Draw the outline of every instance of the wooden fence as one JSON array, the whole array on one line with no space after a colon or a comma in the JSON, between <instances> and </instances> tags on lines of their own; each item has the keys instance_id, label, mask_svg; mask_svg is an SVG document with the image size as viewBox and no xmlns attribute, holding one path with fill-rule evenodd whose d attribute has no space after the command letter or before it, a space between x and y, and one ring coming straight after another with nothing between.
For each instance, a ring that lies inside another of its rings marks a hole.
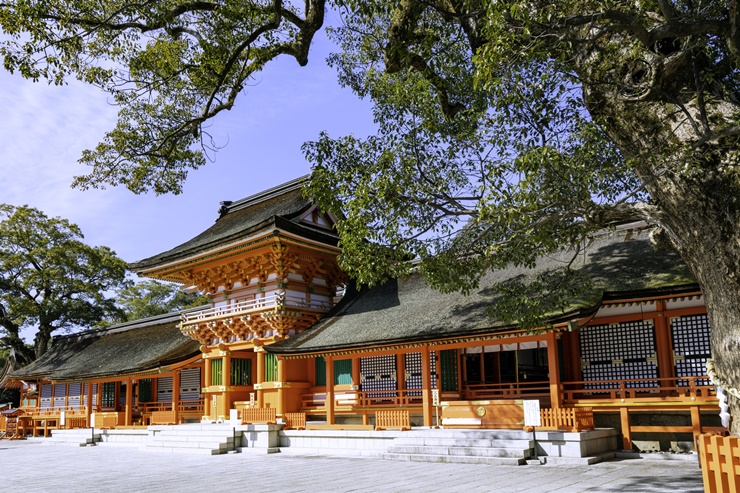
<instances>
[{"instance_id":1,"label":"wooden fence","mask_svg":"<svg viewBox=\"0 0 740 493\"><path fill-rule=\"evenodd\" d=\"M300 412L295 413L285 413L284 417L285 419L285 425L284 429L295 429L297 430L306 428L306 413Z\"/></svg>"},{"instance_id":2,"label":"wooden fence","mask_svg":"<svg viewBox=\"0 0 740 493\"><path fill-rule=\"evenodd\" d=\"M177 424L175 413L175 411L152 411L150 419L150 424L155 425L172 425Z\"/></svg>"},{"instance_id":3,"label":"wooden fence","mask_svg":"<svg viewBox=\"0 0 740 493\"><path fill-rule=\"evenodd\" d=\"M546 430L565 430L573 432L577 432L594 429L594 420L592 408L588 407L582 408L541 408L540 415L542 424L539 429Z\"/></svg>"},{"instance_id":4,"label":"wooden fence","mask_svg":"<svg viewBox=\"0 0 740 493\"><path fill-rule=\"evenodd\" d=\"M700 434L697 439L699 448L704 488L705 493L735 493L740 492L740 437L728 437L712 434Z\"/></svg>"},{"instance_id":5,"label":"wooden fence","mask_svg":"<svg viewBox=\"0 0 740 493\"><path fill-rule=\"evenodd\" d=\"M376 422L375 429L378 430L391 429L389 428L404 430L411 430L410 419L410 415L408 410L394 410L382 411L380 410L376 412Z\"/></svg>"},{"instance_id":6,"label":"wooden fence","mask_svg":"<svg viewBox=\"0 0 740 493\"><path fill-rule=\"evenodd\" d=\"M252 424L256 423L269 424L276 424L276 408L243 407L241 413L241 419L243 424Z\"/></svg>"}]
</instances>

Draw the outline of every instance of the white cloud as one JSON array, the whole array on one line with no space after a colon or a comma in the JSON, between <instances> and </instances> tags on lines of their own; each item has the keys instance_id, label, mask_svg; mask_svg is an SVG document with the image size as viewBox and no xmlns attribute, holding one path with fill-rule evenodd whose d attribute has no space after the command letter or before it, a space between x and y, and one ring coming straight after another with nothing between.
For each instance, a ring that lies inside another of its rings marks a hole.
<instances>
[{"instance_id":1,"label":"white cloud","mask_svg":"<svg viewBox=\"0 0 740 493\"><path fill-rule=\"evenodd\" d=\"M237 101L235 109L219 116L209 129L219 144L228 144L216 156L216 161L190 174L182 195L159 197L148 195L137 196L124 189L80 191L69 187L73 176L86 173L88 169L77 163L83 149L94 147L115 124L116 108L108 104L108 96L95 88L73 81L68 86L57 87L31 82L4 72L0 73L0 202L37 207L49 215L64 217L80 225L89 244L110 246L126 261L135 261L172 248L210 226L215 218L219 201L239 199L269 187L305 174L310 170L300 151L303 142L316 138L321 130L328 130L332 135L367 134L374 128L368 102L360 102L347 90L338 88L335 73L324 64L328 42L322 37L307 67L300 68L293 59L282 59L267 66L259 83L247 88Z\"/></svg>"}]
</instances>

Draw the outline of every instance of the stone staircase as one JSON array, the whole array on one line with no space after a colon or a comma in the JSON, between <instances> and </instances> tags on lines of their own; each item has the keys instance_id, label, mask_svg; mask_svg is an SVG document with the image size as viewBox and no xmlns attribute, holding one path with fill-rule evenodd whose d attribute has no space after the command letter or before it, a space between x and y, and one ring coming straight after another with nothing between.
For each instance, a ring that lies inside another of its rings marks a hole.
<instances>
[{"instance_id":1,"label":"stone staircase","mask_svg":"<svg viewBox=\"0 0 740 493\"><path fill-rule=\"evenodd\" d=\"M523 431L513 430L418 430L405 432L403 436L393 440L386 453L380 455L383 459L399 461L466 463L498 465L522 465L533 452L533 442L530 434Z\"/></svg>"},{"instance_id":2,"label":"stone staircase","mask_svg":"<svg viewBox=\"0 0 740 493\"><path fill-rule=\"evenodd\" d=\"M174 426L149 426L150 435L147 439L145 450L169 453L190 453L210 455L216 455L235 452L237 447L241 446L242 433L230 425L208 424L189 424Z\"/></svg>"},{"instance_id":3,"label":"stone staircase","mask_svg":"<svg viewBox=\"0 0 740 493\"><path fill-rule=\"evenodd\" d=\"M52 436L46 439L41 442L47 445L87 446L95 445L96 442L100 441L100 430L94 430L90 428L79 428L75 429L62 429L52 430Z\"/></svg>"}]
</instances>

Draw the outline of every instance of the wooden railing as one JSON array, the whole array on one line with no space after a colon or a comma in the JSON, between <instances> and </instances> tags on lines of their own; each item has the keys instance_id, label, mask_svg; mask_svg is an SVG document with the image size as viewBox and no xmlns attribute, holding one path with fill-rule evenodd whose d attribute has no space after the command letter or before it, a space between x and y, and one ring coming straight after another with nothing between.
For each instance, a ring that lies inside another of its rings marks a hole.
<instances>
[{"instance_id":1,"label":"wooden railing","mask_svg":"<svg viewBox=\"0 0 740 493\"><path fill-rule=\"evenodd\" d=\"M653 378L565 382L561 383L560 389L565 403L587 402L608 400L637 399L659 397L663 400L681 401L690 399L694 402L716 400L716 392L706 376Z\"/></svg>"},{"instance_id":2,"label":"wooden railing","mask_svg":"<svg viewBox=\"0 0 740 493\"><path fill-rule=\"evenodd\" d=\"M285 425L284 429L294 429L298 430L306 428L306 413L300 412L295 413L285 413L284 417L285 421Z\"/></svg>"},{"instance_id":3,"label":"wooden railing","mask_svg":"<svg viewBox=\"0 0 740 493\"><path fill-rule=\"evenodd\" d=\"M335 392L335 409L342 410L358 408L391 407L420 407L422 403L422 389L412 389L408 390L381 390L364 392L348 391ZM301 395L300 408L318 410L325 409L326 392L316 392L314 393Z\"/></svg>"},{"instance_id":4,"label":"wooden railing","mask_svg":"<svg viewBox=\"0 0 740 493\"><path fill-rule=\"evenodd\" d=\"M186 401L180 401L177 409L181 412L187 412L204 411L204 402L201 398L200 400Z\"/></svg>"},{"instance_id":5,"label":"wooden railing","mask_svg":"<svg viewBox=\"0 0 740 493\"><path fill-rule=\"evenodd\" d=\"M309 309L322 312L326 312L330 307L328 301L308 301L303 297L291 296L280 293L267 294L264 298L249 299L237 301L225 307L217 307L199 311L182 314L182 324L187 324L209 320L226 316L236 316L247 313L273 307L280 306Z\"/></svg>"},{"instance_id":6,"label":"wooden railing","mask_svg":"<svg viewBox=\"0 0 740 493\"><path fill-rule=\"evenodd\" d=\"M594 420L592 408L542 408L540 411L541 423L540 429L547 430L563 430L577 432L594 429Z\"/></svg>"},{"instance_id":7,"label":"wooden railing","mask_svg":"<svg viewBox=\"0 0 740 493\"><path fill-rule=\"evenodd\" d=\"M473 400L488 399L508 399L531 398L544 398L549 399L550 395L549 381L538 381L536 382L517 382L498 384L471 384L464 388L463 395L463 399Z\"/></svg>"},{"instance_id":8,"label":"wooden railing","mask_svg":"<svg viewBox=\"0 0 740 493\"><path fill-rule=\"evenodd\" d=\"M136 407L137 410L146 413L151 413L161 411L168 411L172 409L172 402L142 402L144 403L139 403Z\"/></svg>"},{"instance_id":9,"label":"wooden railing","mask_svg":"<svg viewBox=\"0 0 740 493\"><path fill-rule=\"evenodd\" d=\"M397 407L417 407L422 405L422 389L410 389L408 390L397 390L389 391L381 390L377 391L357 392L357 406L364 407L370 408L375 407L386 407L390 406Z\"/></svg>"},{"instance_id":10,"label":"wooden railing","mask_svg":"<svg viewBox=\"0 0 740 493\"><path fill-rule=\"evenodd\" d=\"M740 439L736 437L727 437L711 434L700 434L698 438L698 442L704 487L705 493L735 493L740 491Z\"/></svg>"},{"instance_id":11,"label":"wooden railing","mask_svg":"<svg viewBox=\"0 0 740 493\"><path fill-rule=\"evenodd\" d=\"M243 424L253 424L257 423L266 424L276 424L276 408L243 407L241 411L241 420Z\"/></svg>"},{"instance_id":12,"label":"wooden railing","mask_svg":"<svg viewBox=\"0 0 740 493\"><path fill-rule=\"evenodd\" d=\"M404 430L411 430L409 410L379 410L375 413L376 419L375 430L395 429Z\"/></svg>"}]
</instances>

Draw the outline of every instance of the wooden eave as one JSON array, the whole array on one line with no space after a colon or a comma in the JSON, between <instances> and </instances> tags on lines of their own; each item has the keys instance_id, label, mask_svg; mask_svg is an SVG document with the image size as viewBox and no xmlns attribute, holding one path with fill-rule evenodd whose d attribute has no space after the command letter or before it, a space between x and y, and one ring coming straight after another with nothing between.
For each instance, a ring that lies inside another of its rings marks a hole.
<instances>
[{"instance_id":1,"label":"wooden eave","mask_svg":"<svg viewBox=\"0 0 740 493\"><path fill-rule=\"evenodd\" d=\"M173 262L155 268L142 270L139 274L143 276L186 284L189 282L184 273L197 271L211 267L225 264L238 257L250 257L256 255L261 250L265 250L278 241L287 245L308 249L334 259L342 250L336 246L304 238L290 233L278 228L268 232L263 232L245 239L234 242L228 245L204 252Z\"/></svg>"},{"instance_id":2,"label":"wooden eave","mask_svg":"<svg viewBox=\"0 0 740 493\"><path fill-rule=\"evenodd\" d=\"M374 353L391 353L399 351L427 347L449 346L453 345L457 348L478 346L482 342L496 341L502 344L507 340L518 340L525 339L538 340L548 332L562 333L568 330L564 324L554 327L532 331L516 330L504 331L493 333L455 337L451 337L402 343L369 345L369 346L302 353L276 353L282 360L314 358L320 356L328 357L347 356Z\"/></svg>"}]
</instances>

